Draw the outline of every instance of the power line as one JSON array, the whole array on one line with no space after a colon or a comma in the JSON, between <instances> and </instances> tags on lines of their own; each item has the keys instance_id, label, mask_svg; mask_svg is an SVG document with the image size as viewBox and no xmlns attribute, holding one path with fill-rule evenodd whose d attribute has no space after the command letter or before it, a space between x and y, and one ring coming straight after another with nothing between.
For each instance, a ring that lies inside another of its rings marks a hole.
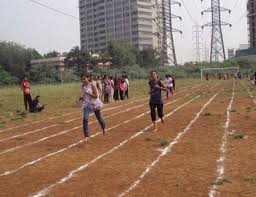
<instances>
[{"instance_id":1,"label":"power line","mask_svg":"<svg viewBox=\"0 0 256 197\"><path fill-rule=\"evenodd\" d=\"M46 8L52 10L53 11L69 17L73 18L77 20L79 20L79 17L74 16L70 14L64 12L56 9L47 5L41 3L34 0L28 0L31 2Z\"/></svg>"},{"instance_id":2,"label":"power line","mask_svg":"<svg viewBox=\"0 0 256 197\"><path fill-rule=\"evenodd\" d=\"M236 0L236 1L234 5L231 10L234 10L238 4L240 0Z\"/></svg>"},{"instance_id":3,"label":"power line","mask_svg":"<svg viewBox=\"0 0 256 197\"><path fill-rule=\"evenodd\" d=\"M238 17L240 18L235 22L234 21L234 25L238 24L247 14L247 10L245 10L245 12L240 16L242 17Z\"/></svg>"},{"instance_id":4,"label":"power line","mask_svg":"<svg viewBox=\"0 0 256 197\"><path fill-rule=\"evenodd\" d=\"M186 5L183 0L181 0L182 3L184 7L186 12L190 18L191 20L195 25L198 24L197 22L193 17L189 11Z\"/></svg>"}]
</instances>

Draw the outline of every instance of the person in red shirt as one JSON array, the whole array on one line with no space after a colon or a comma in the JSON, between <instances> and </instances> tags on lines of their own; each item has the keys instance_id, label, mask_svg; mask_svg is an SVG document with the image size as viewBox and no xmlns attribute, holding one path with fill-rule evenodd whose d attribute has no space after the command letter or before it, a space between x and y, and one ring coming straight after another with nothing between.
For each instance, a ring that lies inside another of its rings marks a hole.
<instances>
[{"instance_id":1,"label":"person in red shirt","mask_svg":"<svg viewBox=\"0 0 256 197\"><path fill-rule=\"evenodd\" d=\"M30 110L31 109L32 101L30 87L30 82L28 80L27 76L25 76L20 85L21 87L22 92L24 97L24 102L25 110L28 110L28 105Z\"/></svg>"}]
</instances>

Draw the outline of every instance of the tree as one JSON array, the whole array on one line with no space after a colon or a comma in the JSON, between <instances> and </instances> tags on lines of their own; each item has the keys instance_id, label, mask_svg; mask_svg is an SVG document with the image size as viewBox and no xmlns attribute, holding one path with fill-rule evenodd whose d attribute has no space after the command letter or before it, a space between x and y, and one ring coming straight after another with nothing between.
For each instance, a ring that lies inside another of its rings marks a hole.
<instances>
[{"instance_id":1,"label":"tree","mask_svg":"<svg viewBox=\"0 0 256 197\"><path fill-rule=\"evenodd\" d=\"M70 68L74 70L76 74L87 73L88 71L89 66L93 65L94 63L93 59L89 53L89 52L79 49L79 47L74 47L67 55L65 60L65 64Z\"/></svg>"},{"instance_id":2,"label":"tree","mask_svg":"<svg viewBox=\"0 0 256 197\"><path fill-rule=\"evenodd\" d=\"M137 59L138 62L137 63L142 66L146 68L155 68L160 66L160 62L158 58L157 57L157 51L151 48L147 48L149 49L144 49L139 52L139 57Z\"/></svg>"},{"instance_id":3,"label":"tree","mask_svg":"<svg viewBox=\"0 0 256 197\"><path fill-rule=\"evenodd\" d=\"M111 57L112 58L112 62L114 66L119 66L117 67L124 66L129 66L135 64L136 64L136 55L133 50L133 49L127 42L119 40L109 40L108 43L107 51L107 55Z\"/></svg>"},{"instance_id":4,"label":"tree","mask_svg":"<svg viewBox=\"0 0 256 197\"><path fill-rule=\"evenodd\" d=\"M48 53L43 56L46 58L50 58L57 57L61 54L60 53L54 50L54 51Z\"/></svg>"},{"instance_id":5,"label":"tree","mask_svg":"<svg viewBox=\"0 0 256 197\"><path fill-rule=\"evenodd\" d=\"M26 47L13 42L0 42L0 64L4 70L10 73L14 76L20 78L22 78L29 69L30 65L30 61L33 59L41 58L42 56L34 49L28 48L24 48Z\"/></svg>"}]
</instances>

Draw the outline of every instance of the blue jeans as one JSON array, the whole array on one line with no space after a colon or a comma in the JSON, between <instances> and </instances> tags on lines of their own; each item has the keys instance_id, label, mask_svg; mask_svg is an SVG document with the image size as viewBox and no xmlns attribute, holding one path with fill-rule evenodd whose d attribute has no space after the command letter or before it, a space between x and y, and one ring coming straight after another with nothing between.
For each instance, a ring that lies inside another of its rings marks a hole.
<instances>
[{"instance_id":1,"label":"blue jeans","mask_svg":"<svg viewBox=\"0 0 256 197\"><path fill-rule=\"evenodd\" d=\"M85 106L87 107L84 107L83 120L83 127L84 135L85 137L89 137L88 121L90 112L92 111L89 106ZM98 111L94 111L96 117L101 126L102 129L104 130L106 126L105 123L105 122L102 116L101 111L102 110L96 110Z\"/></svg>"}]
</instances>

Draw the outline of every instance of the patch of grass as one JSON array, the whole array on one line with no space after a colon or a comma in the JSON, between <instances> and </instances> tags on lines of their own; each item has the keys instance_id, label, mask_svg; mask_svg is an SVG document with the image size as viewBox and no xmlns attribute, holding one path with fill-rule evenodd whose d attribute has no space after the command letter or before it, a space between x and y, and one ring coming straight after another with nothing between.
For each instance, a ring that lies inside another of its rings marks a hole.
<instances>
[{"instance_id":1,"label":"patch of grass","mask_svg":"<svg viewBox=\"0 0 256 197\"><path fill-rule=\"evenodd\" d=\"M224 177L220 179L218 179L215 183L214 181L213 185L222 185L226 183L230 183L232 182L228 180L228 179Z\"/></svg>"},{"instance_id":2,"label":"patch of grass","mask_svg":"<svg viewBox=\"0 0 256 197\"><path fill-rule=\"evenodd\" d=\"M15 138L15 140L22 140L26 138L23 137L19 137Z\"/></svg>"},{"instance_id":3,"label":"patch of grass","mask_svg":"<svg viewBox=\"0 0 256 197\"><path fill-rule=\"evenodd\" d=\"M230 112L237 112L235 111L237 110L234 109L230 110Z\"/></svg>"},{"instance_id":4,"label":"patch of grass","mask_svg":"<svg viewBox=\"0 0 256 197\"><path fill-rule=\"evenodd\" d=\"M233 139L244 139L245 137L246 136L242 133L236 133L234 134L233 135Z\"/></svg>"},{"instance_id":5,"label":"patch of grass","mask_svg":"<svg viewBox=\"0 0 256 197\"><path fill-rule=\"evenodd\" d=\"M147 136L143 139L146 141L153 141L153 139L151 137Z\"/></svg>"},{"instance_id":6,"label":"patch of grass","mask_svg":"<svg viewBox=\"0 0 256 197\"><path fill-rule=\"evenodd\" d=\"M163 137L158 137L157 140L161 146L168 146L170 144L169 140Z\"/></svg>"},{"instance_id":7,"label":"patch of grass","mask_svg":"<svg viewBox=\"0 0 256 197\"><path fill-rule=\"evenodd\" d=\"M211 116L212 114L208 112L204 113L205 116Z\"/></svg>"},{"instance_id":8,"label":"patch of grass","mask_svg":"<svg viewBox=\"0 0 256 197\"><path fill-rule=\"evenodd\" d=\"M250 181L248 182L256 181L256 176L245 176L244 179L244 181Z\"/></svg>"}]
</instances>

